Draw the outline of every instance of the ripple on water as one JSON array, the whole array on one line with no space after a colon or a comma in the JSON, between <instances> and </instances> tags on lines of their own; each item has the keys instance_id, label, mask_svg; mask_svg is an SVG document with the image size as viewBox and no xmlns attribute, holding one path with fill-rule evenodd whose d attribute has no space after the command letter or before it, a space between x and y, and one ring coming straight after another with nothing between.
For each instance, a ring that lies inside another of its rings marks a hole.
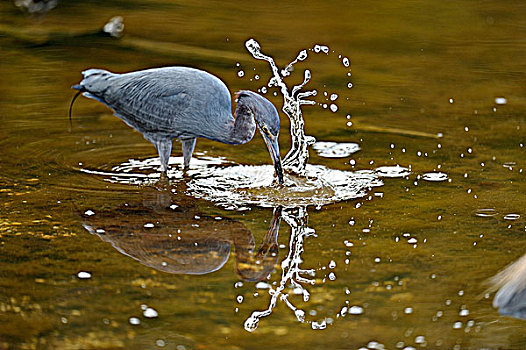
<instances>
[{"instance_id":1,"label":"ripple on water","mask_svg":"<svg viewBox=\"0 0 526 350\"><path fill-rule=\"evenodd\" d=\"M478 209L475 211L475 215L479 217L493 217L499 214L495 209L491 208L481 208L483 209Z\"/></svg>"},{"instance_id":2,"label":"ripple on water","mask_svg":"<svg viewBox=\"0 0 526 350\"><path fill-rule=\"evenodd\" d=\"M448 180L448 176L446 173L440 172L430 172L422 175L422 179L426 181L435 182L439 182Z\"/></svg>"},{"instance_id":3,"label":"ripple on water","mask_svg":"<svg viewBox=\"0 0 526 350\"><path fill-rule=\"evenodd\" d=\"M503 218L506 220L516 220L520 218L520 214L510 213L511 214L506 214Z\"/></svg>"},{"instance_id":4,"label":"ripple on water","mask_svg":"<svg viewBox=\"0 0 526 350\"><path fill-rule=\"evenodd\" d=\"M149 158L141 160L131 159L119 165L111 167L111 170L101 169L95 169L81 168L80 171L87 174L103 176L106 181L114 183L137 185L144 185L153 184L159 181L161 174L159 170L161 165L159 158ZM214 157L202 156L192 158L192 167L201 168L209 166L215 166L228 164L231 163L222 157ZM170 179L184 179L184 174L181 164L183 164L183 157L170 157L169 162L171 166L168 173Z\"/></svg>"},{"instance_id":5,"label":"ripple on water","mask_svg":"<svg viewBox=\"0 0 526 350\"><path fill-rule=\"evenodd\" d=\"M356 152L360 150L360 146L356 143L348 143L326 142L320 142L315 143L312 147L317 153L320 157L331 158L343 158L347 157Z\"/></svg>"},{"instance_id":6,"label":"ripple on water","mask_svg":"<svg viewBox=\"0 0 526 350\"><path fill-rule=\"evenodd\" d=\"M375 172L379 177L394 178L407 176L411 174L411 172L408 168L400 166L401 165L397 165L393 166L383 166L376 168Z\"/></svg>"}]
</instances>

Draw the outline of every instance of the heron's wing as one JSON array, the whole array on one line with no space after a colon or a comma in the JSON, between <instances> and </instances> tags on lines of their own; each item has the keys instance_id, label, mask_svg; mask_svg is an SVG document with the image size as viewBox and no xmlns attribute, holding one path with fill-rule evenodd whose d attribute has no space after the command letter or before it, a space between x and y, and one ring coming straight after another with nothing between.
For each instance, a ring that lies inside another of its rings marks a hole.
<instances>
[{"instance_id":1,"label":"heron's wing","mask_svg":"<svg viewBox=\"0 0 526 350\"><path fill-rule=\"evenodd\" d=\"M220 141L226 139L234 120L231 113L231 103L229 90L221 80L206 72L190 68L180 67L168 67L141 71L123 74L97 74L97 69L89 78L89 86L97 86L97 91L86 90L114 110L116 115L129 125L146 135L158 138L175 138L188 139L198 137L204 137ZM88 81L86 74L84 81Z\"/></svg>"},{"instance_id":2,"label":"heron's wing","mask_svg":"<svg viewBox=\"0 0 526 350\"><path fill-rule=\"evenodd\" d=\"M152 79L146 76L138 76L133 79L122 74L121 79L116 81L104 94L104 102L115 111L116 115L128 124L143 133L167 134L172 137L178 137L185 132L184 124L185 116L189 115L189 109L193 100L186 85L176 84L165 79Z\"/></svg>"}]
</instances>

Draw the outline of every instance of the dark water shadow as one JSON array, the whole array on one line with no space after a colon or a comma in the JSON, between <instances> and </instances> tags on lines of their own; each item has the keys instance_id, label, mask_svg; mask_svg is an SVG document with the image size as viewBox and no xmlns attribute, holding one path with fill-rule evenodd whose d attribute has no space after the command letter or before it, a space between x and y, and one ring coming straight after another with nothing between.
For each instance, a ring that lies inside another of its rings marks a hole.
<instances>
[{"instance_id":1,"label":"dark water shadow","mask_svg":"<svg viewBox=\"0 0 526 350\"><path fill-rule=\"evenodd\" d=\"M204 215L198 208L196 199L185 194L187 185L182 181L171 187L147 187L141 190L142 199L138 201L130 201L112 208L94 211L90 210L79 212L84 228L90 233L111 244L117 251L138 261L142 264L160 271L175 274L189 274L198 275L210 273L221 269L228 260L232 245L234 248L236 271L240 278L247 281L259 281L265 279L273 270L278 258L277 238L281 219L281 208L275 208L268 232L256 250L254 236L248 228L239 221L222 217Z\"/></svg>"}]
</instances>

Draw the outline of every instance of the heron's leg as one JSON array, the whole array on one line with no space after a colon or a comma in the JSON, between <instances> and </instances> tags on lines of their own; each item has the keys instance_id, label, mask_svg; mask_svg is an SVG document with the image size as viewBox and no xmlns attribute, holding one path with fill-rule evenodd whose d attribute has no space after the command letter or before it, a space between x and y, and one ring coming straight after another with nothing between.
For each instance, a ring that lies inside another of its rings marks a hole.
<instances>
[{"instance_id":1,"label":"heron's leg","mask_svg":"<svg viewBox=\"0 0 526 350\"><path fill-rule=\"evenodd\" d=\"M189 166L190 161L193 153L196 141L196 138L194 138L190 139L182 140L182 146L184 161L184 167L186 170Z\"/></svg>"},{"instance_id":2,"label":"heron's leg","mask_svg":"<svg viewBox=\"0 0 526 350\"><path fill-rule=\"evenodd\" d=\"M168 171L168 163L171 152L172 144L172 140L170 139L164 139L162 140L156 140L152 142L155 146L158 152L160 159L161 166L161 170L163 173Z\"/></svg>"}]
</instances>

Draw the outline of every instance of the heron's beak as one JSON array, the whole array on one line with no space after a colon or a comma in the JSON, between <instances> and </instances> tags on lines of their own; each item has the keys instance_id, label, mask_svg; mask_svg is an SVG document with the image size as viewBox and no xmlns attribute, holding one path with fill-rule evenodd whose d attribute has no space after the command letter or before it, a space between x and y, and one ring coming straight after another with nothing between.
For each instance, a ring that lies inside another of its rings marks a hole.
<instances>
[{"instance_id":1,"label":"heron's beak","mask_svg":"<svg viewBox=\"0 0 526 350\"><path fill-rule=\"evenodd\" d=\"M278 140L278 136L274 136L262 132L262 135L268 149L275 168L276 176L277 174L279 184L283 184L284 182L283 172L279 150Z\"/></svg>"}]
</instances>

